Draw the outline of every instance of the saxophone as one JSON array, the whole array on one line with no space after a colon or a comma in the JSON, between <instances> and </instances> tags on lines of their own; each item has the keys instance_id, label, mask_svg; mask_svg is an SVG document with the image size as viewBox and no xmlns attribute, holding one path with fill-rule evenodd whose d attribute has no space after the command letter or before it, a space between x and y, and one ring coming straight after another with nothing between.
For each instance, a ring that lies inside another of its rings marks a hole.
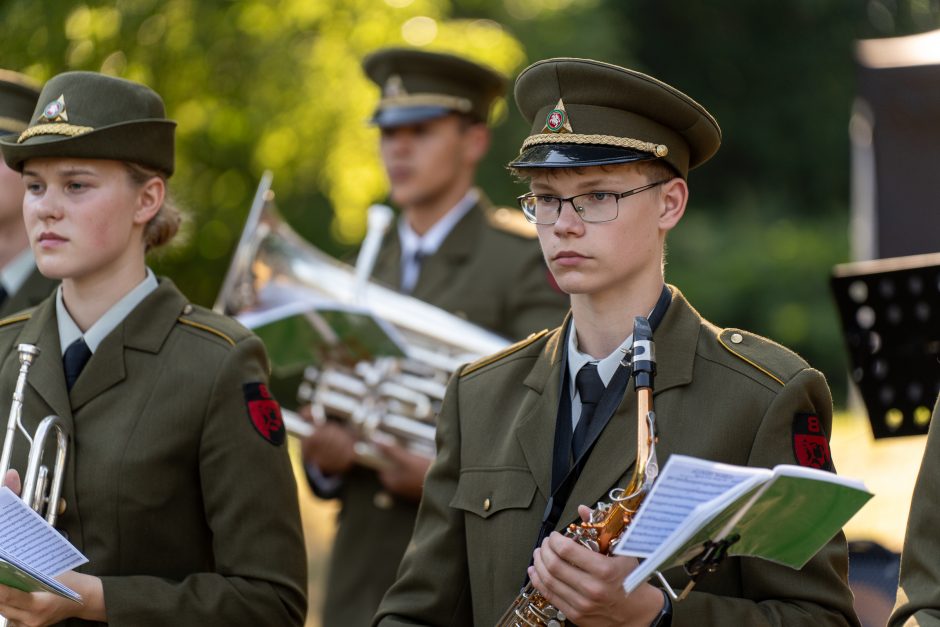
<instances>
[{"instance_id":1,"label":"saxophone","mask_svg":"<svg viewBox=\"0 0 940 627\"><path fill-rule=\"evenodd\" d=\"M646 317L635 317L632 353L632 372L638 397L637 428L637 455L632 476L626 488L615 488L609 493L610 503L600 503L592 510L588 521L570 524L564 534L597 553L607 554L611 552L629 525L656 478L659 470L656 452L657 433L653 405L653 380L655 373L655 356L650 325ZM515 600L498 621L496 627L528 627L532 626L565 627L567 619L563 612L552 606L531 583L527 583Z\"/></svg>"}]
</instances>

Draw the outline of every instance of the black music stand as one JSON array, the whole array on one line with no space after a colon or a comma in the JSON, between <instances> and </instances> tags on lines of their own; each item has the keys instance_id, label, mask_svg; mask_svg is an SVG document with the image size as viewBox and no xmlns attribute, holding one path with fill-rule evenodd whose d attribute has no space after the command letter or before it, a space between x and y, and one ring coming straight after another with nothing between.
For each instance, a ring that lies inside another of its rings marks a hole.
<instances>
[{"instance_id":1,"label":"black music stand","mask_svg":"<svg viewBox=\"0 0 940 627\"><path fill-rule=\"evenodd\" d=\"M864 401L875 438L926 434L932 409L940 391L940 253L844 264L835 267L831 279L831 288L839 310L843 333L850 360L851 377L857 386Z\"/></svg>"}]
</instances>

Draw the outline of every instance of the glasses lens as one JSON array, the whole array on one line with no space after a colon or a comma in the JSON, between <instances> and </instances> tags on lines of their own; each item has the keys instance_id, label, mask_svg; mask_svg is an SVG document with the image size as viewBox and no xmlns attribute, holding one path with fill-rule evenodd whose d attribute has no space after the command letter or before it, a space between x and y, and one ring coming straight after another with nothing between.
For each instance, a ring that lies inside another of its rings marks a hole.
<instances>
[{"instance_id":1,"label":"glasses lens","mask_svg":"<svg viewBox=\"0 0 940 627\"><path fill-rule=\"evenodd\" d=\"M587 222L602 222L614 220L617 216L618 210L617 195L609 192L593 192L577 196L571 200L579 211L582 219Z\"/></svg>"},{"instance_id":2,"label":"glasses lens","mask_svg":"<svg viewBox=\"0 0 940 627\"><path fill-rule=\"evenodd\" d=\"M559 203L558 198L551 196L540 196L533 195L520 197L520 205L527 219L531 222L537 224L554 224L558 216L558 207Z\"/></svg>"}]
</instances>

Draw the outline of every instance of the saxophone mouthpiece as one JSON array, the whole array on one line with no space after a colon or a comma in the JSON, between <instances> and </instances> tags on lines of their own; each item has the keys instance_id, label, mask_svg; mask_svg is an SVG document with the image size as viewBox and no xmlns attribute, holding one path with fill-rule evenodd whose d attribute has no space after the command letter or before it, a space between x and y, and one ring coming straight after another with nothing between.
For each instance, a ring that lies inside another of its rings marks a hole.
<instances>
[{"instance_id":1,"label":"saxophone mouthpiece","mask_svg":"<svg viewBox=\"0 0 940 627\"><path fill-rule=\"evenodd\" d=\"M647 317L637 316L634 321L632 356L632 365L636 388L651 388L656 369L655 353L651 327Z\"/></svg>"}]
</instances>

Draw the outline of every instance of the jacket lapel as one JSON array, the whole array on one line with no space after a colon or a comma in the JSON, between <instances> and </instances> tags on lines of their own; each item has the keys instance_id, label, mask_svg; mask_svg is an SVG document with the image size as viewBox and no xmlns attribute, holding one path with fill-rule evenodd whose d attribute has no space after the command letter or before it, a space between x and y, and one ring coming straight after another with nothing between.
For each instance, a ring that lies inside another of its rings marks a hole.
<instances>
[{"instance_id":1,"label":"jacket lapel","mask_svg":"<svg viewBox=\"0 0 940 627\"><path fill-rule=\"evenodd\" d=\"M481 200L469 210L453 228L436 252L424 261L413 294L421 300L429 301L452 283L455 272L473 253L478 247L480 238L485 226L484 208L488 203L481 195Z\"/></svg>"},{"instance_id":2,"label":"jacket lapel","mask_svg":"<svg viewBox=\"0 0 940 627\"><path fill-rule=\"evenodd\" d=\"M70 432L72 428L72 414L65 384L61 350L55 313L55 295L49 297L38 306L29 320L25 325L17 343L33 344L41 351L32 364L27 379L28 383L55 413L61 418ZM36 416L36 421L40 420L45 416Z\"/></svg>"},{"instance_id":3,"label":"jacket lapel","mask_svg":"<svg viewBox=\"0 0 940 627\"><path fill-rule=\"evenodd\" d=\"M566 337L567 319L560 330L554 332L554 336L547 342L541 354L523 383L533 391L525 397L518 413L522 416L516 429L516 437L521 447L527 464L543 497L547 500L551 494L552 461L554 438L554 418L550 423L546 418L556 416L561 393L560 384L564 338Z\"/></svg>"},{"instance_id":4,"label":"jacket lapel","mask_svg":"<svg viewBox=\"0 0 940 627\"><path fill-rule=\"evenodd\" d=\"M157 289L149 295L104 339L90 359L72 389L70 394L71 406L76 412L87 403L122 381L126 378L125 350L139 350L152 353L157 353L171 330L186 303L185 299L169 279L162 279Z\"/></svg>"},{"instance_id":5,"label":"jacket lapel","mask_svg":"<svg viewBox=\"0 0 940 627\"><path fill-rule=\"evenodd\" d=\"M401 282L401 245L398 236L398 230L394 222L383 239L376 261L373 272L373 279L397 291Z\"/></svg>"}]
</instances>

